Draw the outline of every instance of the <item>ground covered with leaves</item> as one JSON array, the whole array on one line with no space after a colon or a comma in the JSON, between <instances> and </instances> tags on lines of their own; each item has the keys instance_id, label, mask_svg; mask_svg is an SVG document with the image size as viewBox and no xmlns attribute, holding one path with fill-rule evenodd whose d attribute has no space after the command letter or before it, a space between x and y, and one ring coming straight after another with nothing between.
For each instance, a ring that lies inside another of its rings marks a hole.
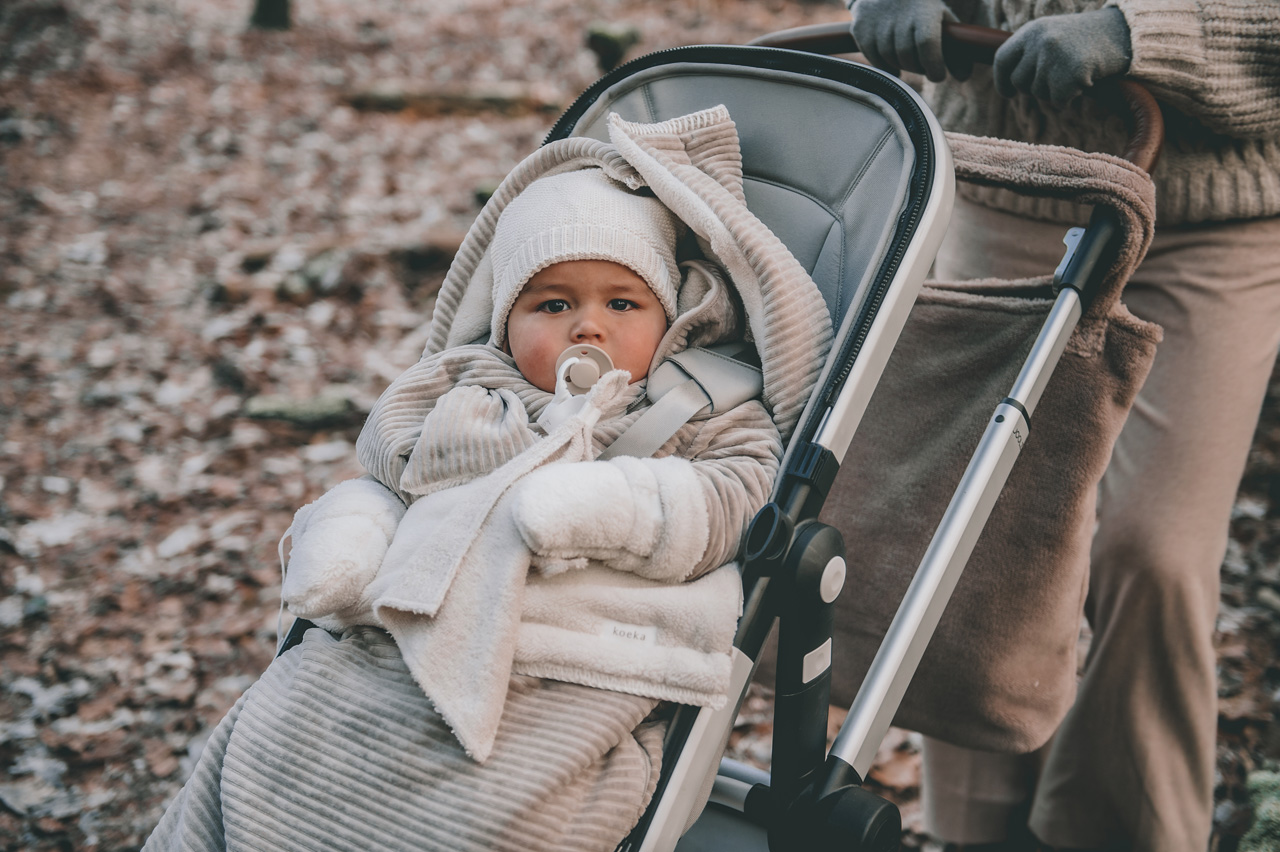
<instances>
[{"instance_id":1,"label":"ground covered with leaves","mask_svg":"<svg viewBox=\"0 0 1280 852\"><path fill-rule=\"evenodd\" d=\"M683 43L740 43L772 29L845 18L841 7L788 0L673 0L630 5L612 0L369 0L293 0L293 28L283 32L248 31L249 4L182 0L11 0L0 7L0 695L0 850L137 849L181 783L215 722L272 659L277 634L278 542L296 508L357 471L353 444L364 416L382 388L421 353L436 289L466 227L495 183L542 139L560 109L600 74L601 32L619 31L630 56ZM1245 778L1280 755L1273 717L1280 680L1275 658L1280 610L1280 389L1274 385L1237 508L1223 573L1219 817L1227 847L1250 825ZM873 777L915 820L918 767L915 737L895 731ZM768 694L758 693L747 705L734 745L742 758L767 764Z\"/></svg>"}]
</instances>

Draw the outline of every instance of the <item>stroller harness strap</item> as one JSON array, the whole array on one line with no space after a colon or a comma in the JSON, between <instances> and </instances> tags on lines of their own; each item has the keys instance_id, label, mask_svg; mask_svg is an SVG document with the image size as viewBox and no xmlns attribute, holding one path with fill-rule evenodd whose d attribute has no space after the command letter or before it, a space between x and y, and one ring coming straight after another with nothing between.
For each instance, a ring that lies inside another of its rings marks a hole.
<instances>
[{"instance_id":1,"label":"stroller harness strap","mask_svg":"<svg viewBox=\"0 0 1280 852\"><path fill-rule=\"evenodd\" d=\"M763 391L763 375L761 369L736 358L749 349L748 344L732 343L706 347L696 347L674 354L662 362L650 375L647 393L653 404L599 456L600 461L620 456L649 457L658 451L686 423L700 414L720 414L757 397Z\"/></svg>"}]
</instances>

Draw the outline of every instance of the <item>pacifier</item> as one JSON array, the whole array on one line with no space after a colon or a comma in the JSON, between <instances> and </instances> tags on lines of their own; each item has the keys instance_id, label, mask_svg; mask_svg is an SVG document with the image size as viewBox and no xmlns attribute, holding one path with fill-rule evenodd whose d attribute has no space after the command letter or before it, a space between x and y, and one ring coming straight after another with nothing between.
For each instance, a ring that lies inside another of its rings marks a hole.
<instances>
[{"instance_id":1,"label":"pacifier","mask_svg":"<svg viewBox=\"0 0 1280 852\"><path fill-rule=\"evenodd\" d=\"M586 394L602 375L614 369L611 359L605 351L598 347L588 344L576 344L563 351L557 359L555 391L551 400L544 408L537 421L548 435L570 418L582 410L586 404Z\"/></svg>"},{"instance_id":2,"label":"pacifier","mask_svg":"<svg viewBox=\"0 0 1280 852\"><path fill-rule=\"evenodd\" d=\"M561 382L571 395L586 394L602 375L614 369L610 356L601 348L588 344L577 344L569 347L560 354L556 362L557 394L561 389Z\"/></svg>"}]
</instances>

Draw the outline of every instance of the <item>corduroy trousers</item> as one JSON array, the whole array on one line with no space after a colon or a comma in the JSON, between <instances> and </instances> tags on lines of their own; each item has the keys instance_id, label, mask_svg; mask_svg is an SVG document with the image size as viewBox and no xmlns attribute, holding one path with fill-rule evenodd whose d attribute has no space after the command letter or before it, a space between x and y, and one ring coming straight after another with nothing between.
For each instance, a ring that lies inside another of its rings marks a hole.
<instances>
[{"instance_id":1,"label":"corduroy trousers","mask_svg":"<svg viewBox=\"0 0 1280 852\"><path fill-rule=\"evenodd\" d=\"M1086 615L1094 631L1073 706L1048 745L1035 754L1019 756L973 751L933 740L925 742L923 788L926 828L937 838L958 843L998 842L1028 823L1039 840L1056 847L1171 852L1204 852L1210 831L1216 730L1216 661L1213 640L1219 597L1219 570L1226 546L1230 515L1280 341L1280 218L1178 227L1158 227L1150 251L1124 291L1124 301L1134 315L1164 326L1164 336L1151 371L1118 439L1097 495L1097 528L1092 548ZM1054 268L1062 255L1063 225L1035 221L959 200L937 262L937 277L947 279L1036 276Z\"/></svg>"}]
</instances>

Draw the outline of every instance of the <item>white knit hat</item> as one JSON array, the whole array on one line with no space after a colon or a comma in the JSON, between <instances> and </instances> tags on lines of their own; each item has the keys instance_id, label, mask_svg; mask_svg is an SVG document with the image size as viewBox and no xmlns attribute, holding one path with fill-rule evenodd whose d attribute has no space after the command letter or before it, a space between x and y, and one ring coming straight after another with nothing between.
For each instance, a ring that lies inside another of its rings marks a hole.
<instances>
[{"instance_id":1,"label":"white knit hat","mask_svg":"<svg viewBox=\"0 0 1280 852\"><path fill-rule=\"evenodd\" d=\"M533 275L552 264L572 260L609 260L628 267L644 280L657 297L670 323L675 317L680 274L675 257L675 246L682 223L656 198L635 194L594 167L537 179L507 205L498 220L490 247L494 270L492 332L493 344L504 345L508 315L519 293Z\"/></svg>"}]
</instances>

